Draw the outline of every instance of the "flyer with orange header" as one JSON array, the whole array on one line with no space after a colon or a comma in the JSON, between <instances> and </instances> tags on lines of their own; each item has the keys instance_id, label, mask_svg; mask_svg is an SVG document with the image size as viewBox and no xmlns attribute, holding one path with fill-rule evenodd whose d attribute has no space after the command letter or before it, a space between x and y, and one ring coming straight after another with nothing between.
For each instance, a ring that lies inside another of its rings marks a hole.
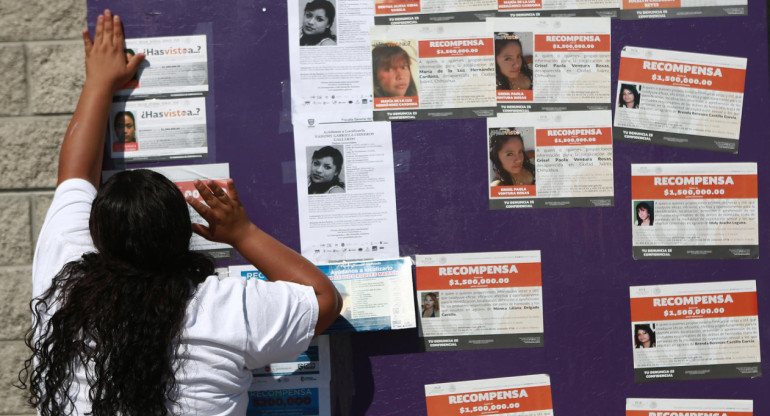
<instances>
[{"instance_id":1,"label":"flyer with orange header","mask_svg":"<svg viewBox=\"0 0 770 416\"><path fill-rule=\"evenodd\" d=\"M128 163L163 160L202 158L208 154L207 137L206 102L204 97L193 97L189 98L165 99L112 102L108 128L111 143L110 147L111 157Z\"/></svg>"},{"instance_id":2,"label":"flyer with orange header","mask_svg":"<svg viewBox=\"0 0 770 416\"><path fill-rule=\"evenodd\" d=\"M705 163L701 164L631 164L631 194L632 198L631 217L633 253L634 259L703 259L758 258L759 238L758 215L758 183L756 163Z\"/></svg>"},{"instance_id":3,"label":"flyer with orange header","mask_svg":"<svg viewBox=\"0 0 770 416\"><path fill-rule=\"evenodd\" d=\"M737 16L747 16L748 0L620 0L620 17L627 20L638 19L677 18L706 17Z\"/></svg>"},{"instance_id":4,"label":"flyer with orange header","mask_svg":"<svg viewBox=\"0 0 770 416\"><path fill-rule=\"evenodd\" d=\"M422 255L416 255L416 295L420 318L418 322L419 333L426 351L543 347L543 314L540 251L477 253Z\"/></svg>"},{"instance_id":5,"label":"flyer with orange header","mask_svg":"<svg viewBox=\"0 0 770 416\"><path fill-rule=\"evenodd\" d=\"M517 112L611 110L611 49L611 18L591 17L553 18L487 18L488 31L494 34L495 60L495 81L498 112Z\"/></svg>"},{"instance_id":6,"label":"flyer with orange header","mask_svg":"<svg viewBox=\"0 0 770 416\"><path fill-rule=\"evenodd\" d=\"M486 23L454 23L450 24L419 24L404 26L375 26L370 29L374 120L405 120L490 117L495 115L494 56L494 42L491 35L486 35Z\"/></svg>"},{"instance_id":7,"label":"flyer with orange header","mask_svg":"<svg viewBox=\"0 0 770 416\"><path fill-rule=\"evenodd\" d=\"M114 93L117 96L129 96L133 99L164 96L176 96L194 94L207 94L209 85L208 79L207 38L205 34L188 36L141 38L125 39L127 57L131 57L139 53L144 53L146 57L140 67L136 77Z\"/></svg>"},{"instance_id":8,"label":"flyer with orange header","mask_svg":"<svg viewBox=\"0 0 770 416\"><path fill-rule=\"evenodd\" d=\"M618 16L619 5L618 0L498 0L498 6L499 16L518 17L545 17L549 16L568 17L585 17L592 16L609 17L613 18Z\"/></svg>"},{"instance_id":9,"label":"flyer with orange header","mask_svg":"<svg viewBox=\"0 0 770 416\"><path fill-rule=\"evenodd\" d=\"M629 345L633 349L635 382L646 382L733 378L751 378L761 376L760 344L756 286L756 280L641 286L630 286L631 323Z\"/></svg>"},{"instance_id":10,"label":"flyer with orange header","mask_svg":"<svg viewBox=\"0 0 770 416\"><path fill-rule=\"evenodd\" d=\"M205 180L214 180L227 192L226 181L230 177L229 170L229 164L225 163L215 164L186 165L163 167L151 167L145 168L161 174L174 183L185 196L191 196L206 204L192 182L196 179ZM193 233L190 240L190 250L204 252L216 259L228 259L233 257L234 249L228 244L213 242ZM208 226L207 222L188 204L190 218L193 223L198 223ZM104 171L101 179L106 180L119 171Z\"/></svg>"},{"instance_id":11,"label":"flyer with orange header","mask_svg":"<svg viewBox=\"0 0 770 416\"><path fill-rule=\"evenodd\" d=\"M547 208L574 207L601 207L614 205L613 152L611 121L611 110L598 111L579 111L559 113L542 112L538 113L502 114L487 120L488 173L490 209Z\"/></svg>"},{"instance_id":12,"label":"flyer with orange header","mask_svg":"<svg viewBox=\"0 0 770 416\"><path fill-rule=\"evenodd\" d=\"M478 0L468 1L446 0L373 0L375 9L375 25L399 25L423 23L475 22L483 22L486 18L496 15L496 0Z\"/></svg>"},{"instance_id":13,"label":"flyer with orange header","mask_svg":"<svg viewBox=\"0 0 770 416\"><path fill-rule=\"evenodd\" d=\"M626 416L753 416L753 400L691 399L628 398L626 401Z\"/></svg>"},{"instance_id":14,"label":"flyer with orange header","mask_svg":"<svg viewBox=\"0 0 770 416\"><path fill-rule=\"evenodd\" d=\"M463 415L478 416L482 415L515 416L553 416L553 408L550 383L550 377L545 374L498 378L425 385L427 416L452 416Z\"/></svg>"},{"instance_id":15,"label":"flyer with orange header","mask_svg":"<svg viewBox=\"0 0 770 416\"><path fill-rule=\"evenodd\" d=\"M616 108L614 126L615 139L623 141L724 152L737 153L738 149L745 83L747 59L743 58L681 52L633 47L622 48L617 89L615 98Z\"/></svg>"}]
</instances>

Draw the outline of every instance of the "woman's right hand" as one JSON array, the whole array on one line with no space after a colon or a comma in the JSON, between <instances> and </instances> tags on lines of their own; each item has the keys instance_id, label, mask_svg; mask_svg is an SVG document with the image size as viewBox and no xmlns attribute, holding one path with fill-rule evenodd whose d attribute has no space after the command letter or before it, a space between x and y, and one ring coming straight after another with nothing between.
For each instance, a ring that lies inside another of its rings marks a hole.
<instances>
[{"instance_id":1,"label":"woman's right hand","mask_svg":"<svg viewBox=\"0 0 770 416\"><path fill-rule=\"evenodd\" d=\"M117 15L113 15L108 8L103 15L98 15L93 42L87 29L82 31L86 60L86 81L96 84L103 88L108 88L112 91L116 90L130 80L138 70L139 66L146 57L141 53L134 55L127 63L124 45L125 40L121 20Z\"/></svg>"},{"instance_id":2,"label":"woman's right hand","mask_svg":"<svg viewBox=\"0 0 770 416\"><path fill-rule=\"evenodd\" d=\"M194 232L209 240L229 244L235 247L248 238L250 234L257 230L257 226L249 220L244 207L240 200L232 178L226 181L228 191L226 192L214 180L203 181L195 180L194 185L206 203L205 205L191 196L186 196L186 201L208 222L208 226L196 223L192 225Z\"/></svg>"}]
</instances>

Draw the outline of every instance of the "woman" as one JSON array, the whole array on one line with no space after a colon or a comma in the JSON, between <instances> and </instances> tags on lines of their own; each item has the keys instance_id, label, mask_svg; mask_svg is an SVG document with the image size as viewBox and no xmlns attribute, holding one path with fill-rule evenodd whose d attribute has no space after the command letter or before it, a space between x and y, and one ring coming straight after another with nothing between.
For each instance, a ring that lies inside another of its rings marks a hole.
<instances>
[{"instance_id":1,"label":"woman","mask_svg":"<svg viewBox=\"0 0 770 416\"><path fill-rule=\"evenodd\" d=\"M410 58L406 51L398 45L393 43L377 45L372 51L373 87L374 97L412 97L417 96L417 89L411 73Z\"/></svg>"},{"instance_id":2,"label":"woman","mask_svg":"<svg viewBox=\"0 0 770 416\"><path fill-rule=\"evenodd\" d=\"M335 18L335 8L328 0L312 0L305 6L300 38L300 46L323 46L336 45L336 36L331 33L331 28Z\"/></svg>"},{"instance_id":3,"label":"woman","mask_svg":"<svg viewBox=\"0 0 770 416\"><path fill-rule=\"evenodd\" d=\"M652 348L656 346L656 339L654 331L651 328L649 324L636 324L635 327L635 348Z\"/></svg>"},{"instance_id":4,"label":"woman","mask_svg":"<svg viewBox=\"0 0 770 416\"><path fill-rule=\"evenodd\" d=\"M535 167L531 162L525 151L522 137L517 131L513 131L508 134L497 134L491 137L490 141L489 154L490 159L493 165L496 176L489 186L503 186L534 185L536 181L535 174Z\"/></svg>"},{"instance_id":5,"label":"woman","mask_svg":"<svg viewBox=\"0 0 770 416\"><path fill-rule=\"evenodd\" d=\"M423 295L423 299L422 318L428 318L437 317L439 312L439 304L438 297L436 293L431 292Z\"/></svg>"},{"instance_id":6,"label":"woman","mask_svg":"<svg viewBox=\"0 0 770 416\"><path fill-rule=\"evenodd\" d=\"M124 38L120 19L107 10L97 20L94 41L85 30L86 81L63 142L59 159L58 186L38 240L33 267L33 325L25 340L32 353L18 379L29 391L28 401L42 415L95 415L246 414L251 370L296 356L307 347L312 337L322 332L339 315L339 295L323 273L295 252L270 237L249 220L232 181L228 181L227 193L213 181L193 182L206 205L190 197L186 200L209 224L191 224L185 199L175 185L159 174L144 170L120 172L99 187L104 138L113 92L133 76L145 56L138 53L126 64L123 49ZM214 265L206 256L189 251L189 240L193 231L208 239L229 244L266 275L271 282L212 276Z\"/></svg>"},{"instance_id":7,"label":"woman","mask_svg":"<svg viewBox=\"0 0 770 416\"><path fill-rule=\"evenodd\" d=\"M135 119L133 113L129 111L119 111L114 118L114 129L116 136L121 143L136 143Z\"/></svg>"},{"instance_id":8,"label":"woman","mask_svg":"<svg viewBox=\"0 0 770 416\"><path fill-rule=\"evenodd\" d=\"M497 90L531 90L533 87L533 76L532 72L523 56L521 41L517 38L511 39L501 39L495 40L496 82Z\"/></svg>"},{"instance_id":9,"label":"woman","mask_svg":"<svg viewBox=\"0 0 770 416\"><path fill-rule=\"evenodd\" d=\"M618 106L626 108L639 108L640 95L635 85L627 84L621 84L621 91Z\"/></svg>"},{"instance_id":10,"label":"woman","mask_svg":"<svg viewBox=\"0 0 770 416\"><path fill-rule=\"evenodd\" d=\"M308 194L328 194L345 193L345 187L344 183L340 181L339 176L341 172L343 161L343 157L339 150L330 146L325 146L313 152L309 178Z\"/></svg>"},{"instance_id":11,"label":"woman","mask_svg":"<svg viewBox=\"0 0 770 416\"><path fill-rule=\"evenodd\" d=\"M654 216L653 209L647 202L642 202L636 205L636 212L637 226L652 226L654 222Z\"/></svg>"}]
</instances>

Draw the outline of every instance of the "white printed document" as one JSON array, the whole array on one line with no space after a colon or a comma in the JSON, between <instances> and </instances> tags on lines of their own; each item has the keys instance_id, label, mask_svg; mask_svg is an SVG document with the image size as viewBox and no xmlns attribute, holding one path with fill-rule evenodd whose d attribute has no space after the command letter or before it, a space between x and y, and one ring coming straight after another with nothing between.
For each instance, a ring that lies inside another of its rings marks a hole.
<instances>
[{"instance_id":1,"label":"white printed document","mask_svg":"<svg viewBox=\"0 0 770 416\"><path fill-rule=\"evenodd\" d=\"M746 16L748 9L748 0L619 0L621 8L620 17L624 19L648 19L671 18L712 17L729 16Z\"/></svg>"}]
</instances>

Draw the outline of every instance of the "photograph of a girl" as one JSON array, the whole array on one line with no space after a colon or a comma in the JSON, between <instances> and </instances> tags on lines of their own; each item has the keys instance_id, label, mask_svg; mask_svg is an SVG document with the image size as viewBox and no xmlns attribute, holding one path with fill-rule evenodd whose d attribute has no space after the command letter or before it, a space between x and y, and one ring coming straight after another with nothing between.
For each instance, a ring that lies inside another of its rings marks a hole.
<instances>
[{"instance_id":1,"label":"photograph of a girl","mask_svg":"<svg viewBox=\"0 0 770 416\"><path fill-rule=\"evenodd\" d=\"M343 157L342 152L336 148L331 146L324 146L312 152L308 170L308 194L336 194L345 192L345 185L340 177L342 173L343 163Z\"/></svg>"},{"instance_id":2,"label":"photograph of a girl","mask_svg":"<svg viewBox=\"0 0 770 416\"><path fill-rule=\"evenodd\" d=\"M113 125L114 127L115 137L118 139L117 142L122 143L136 143L136 132L135 117L131 111L119 111L115 116Z\"/></svg>"},{"instance_id":3,"label":"photograph of a girl","mask_svg":"<svg viewBox=\"0 0 770 416\"><path fill-rule=\"evenodd\" d=\"M652 202L641 202L636 204L636 226L652 226L654 222L654 212Z\"/></svg>"},{"instance_id":4,"label":"photograph of a girl","mask_svg":"<svg viewBox=\"0 0 770 416\"><path fill-rule=\"evenodd\" d=\"M434 292L430 292L422 294L422 309L421 318L431 318L440 316L439 309L439 305L438 294Z\"/></svg>"},{"instance_id":5,"label":"photograph of a girl","mask_svg":"<svg viewBox=\"0 0 770 416\"><path fill-rule=\"evenodd\" d=\"M631 108L635 109L639 107L640 98L640 94L637 89L636 85L626 84L621 84L620 94L618 101L618 107Z\"/></svg>"},{"instance_id":6,"label":"photograph of a girl","mask_svg":"<svg viewBox=\"0 0 770 416\"><path fill-rule=\"evenodd\" d=\"M373 87L374 97L408 97L417 96L417 88L411 72L411 57L400 45L393 43L379 45L373 48L372 53Z\"/></svg>"},{"instance_id":7,"label":"photograph of a girl","mask_svg":"<svg viewBox=\"0 0 770 416\"><path fill-rule=\"evenodd\" d=\"M490 139L489 150L489 158L492 163L495 176L489 186L496 186L534 185L536 181L535 172L535 167L531 160L534 155L533 151L526 151L521 133L515 130L509 130L504 132L498 131L494 132Z\"/></svg>"},{"instance_id":8,"label":"photograph of a girl","mask_svg":"<svg viewBox=\"0 0 770 416\"><path fill-rule=\"evenodd\" d=\"M336 39L334 22L335 20L335 7L329 0L311 0L305 5L303 14L301 20L300 46L327 46L336 45Z\"/></svg>"},{"instance_id":9,"label":"photograph of a girl","mask_svg":"<svg viewBox=\"0 0 770 416\"><path fill-rule=\"evenodd\" d=\"M531 63L531 55L525 57L522 44L520 38L512 34L496 34L496 38L494 44L495 48L496 90L531 90L533 87L533 74L528 62L528 59Z\"/></svg>"},{"instance_id":10,"label":"photograph of a girl","mask_svg":"<svg viewBox=\"0 0 770 416\"><path fill-rule=\"evenodd\" d=\"M636 324L634 332L635 348L654 348L656 345L656 337L654 332L649 324Z\"/></svg>"}]
</instances>

